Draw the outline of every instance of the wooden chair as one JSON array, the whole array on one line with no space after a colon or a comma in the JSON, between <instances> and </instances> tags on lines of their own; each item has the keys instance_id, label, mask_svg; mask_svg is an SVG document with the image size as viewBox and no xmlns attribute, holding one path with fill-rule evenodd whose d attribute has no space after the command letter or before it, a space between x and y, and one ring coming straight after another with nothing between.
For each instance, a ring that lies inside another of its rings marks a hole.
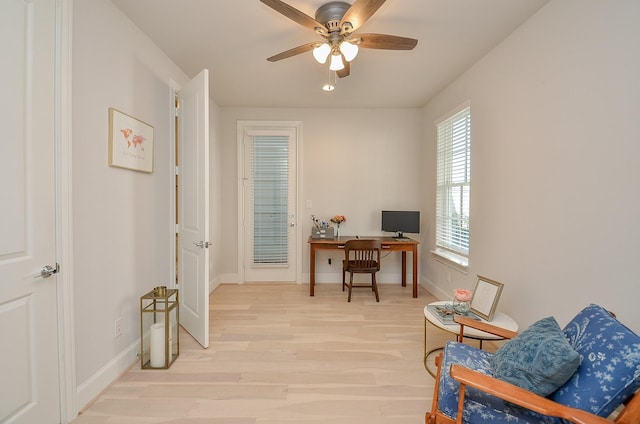
<instances>
[{"instance_id":1,"label":"wooden chair","mask_svg":"<svg viewBox=\"0 0 640 424\"><path fill-rule=\"evenodd\" d=\"M562 423L595 424L599 423L636 424L640 422L640 338L605 310L597 305L590 305L582 311L562 330L570 344L580 355L581 363L566 383L546 397L493 377L492 369L489 364L492 354L458 342L450 341L436 360L438 369L431 411L426 413L425 424L448 423L507 423L511 424L528 423ZM456 316L455 320L460 324L462 334L466 325L507 338L513 338L517 334L469 318Z\"/></svg>"},{"instance_id":2,"label":"wooden chair","mask_svg":"<svg viewBox=\"0 0 640 424\"><path fill-rule=\"evenodd\" d=\"M348 288L348 302L351 301L352 288L370 288L374 291L377 303L379 301L379 297L376 279L376 272L380 270L380 262L381 242L378 240L359 239L346 241L344 249L345 257L343 261L342 284L342 290L344 291L346 285L345 278L346 271L350 273ZM353 275L357 273L367 273L371 274L371 285L353 285Z\"/></svg>"}]
</instances>

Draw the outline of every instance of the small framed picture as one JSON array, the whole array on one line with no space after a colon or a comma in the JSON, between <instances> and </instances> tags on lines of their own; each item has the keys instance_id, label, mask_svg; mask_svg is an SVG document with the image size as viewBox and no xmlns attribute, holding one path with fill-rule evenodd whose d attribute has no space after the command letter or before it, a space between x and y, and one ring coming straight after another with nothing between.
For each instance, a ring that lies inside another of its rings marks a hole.
<instances>
[{"instance_id":1,"label":"small framed picture","mask_svg":"<svg viewBox=\"0 0 640 424\"><path fill-rule=\"evenodd\" d=\"M471 303L470 308L473 313L488 321L492 321L503 287L502 283L478 275L478 279L475 286Z\"/></svg>"},{"instance_id":2,"label":"small framed picture","mask_svg":"<svg viewBox=\"0 0 640 424\"><path fill-rule=\"evenodd\" d=\"M113 108L109 108L109 166L124 168L149 173L153 172L154 142L154 128L150 125L118 110Z\"/></svg>"}]
</instances>

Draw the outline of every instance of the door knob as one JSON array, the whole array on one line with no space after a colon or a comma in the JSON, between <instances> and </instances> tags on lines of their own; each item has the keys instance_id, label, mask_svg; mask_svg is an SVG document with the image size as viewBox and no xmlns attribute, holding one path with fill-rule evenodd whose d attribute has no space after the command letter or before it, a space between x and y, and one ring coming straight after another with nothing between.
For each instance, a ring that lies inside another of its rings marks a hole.
<instances>
[{"instance_id":1,"label":"door knob","mask_svg":"<svg viewBox=\"0 0 640 424\"><path fill-rule=\"evenodd\" d=\"M58 273L60 269L59 264L56 263L56 264L55 268L49 265L47 265L43 266L40 272L40 273L35 275L34 278L47 278L54 274Z\"/></svg>"},{"instance_id":2,"label":"door knob","mask_svg":"<svg viewBox=\"0 0 640 424\"><path fill-rule=\"evenodd\" d=\"M196 246L202 248L208 248L210 245L210 243L206 241L200 241L196 243L197 242L192 243Z\"/></svg>"}]
</instances>

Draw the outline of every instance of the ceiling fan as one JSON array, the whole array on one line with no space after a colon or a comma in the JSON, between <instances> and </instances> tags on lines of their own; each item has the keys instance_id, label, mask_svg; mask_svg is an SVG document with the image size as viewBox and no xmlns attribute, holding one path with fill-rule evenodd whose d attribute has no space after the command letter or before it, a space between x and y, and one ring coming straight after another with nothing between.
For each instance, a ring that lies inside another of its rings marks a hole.
<instances>
[{"instance_id":1,"label":"ceiling fan","mask_svg":"<svg viewBox=\"0 0 640 424\"><path fill-rule=\"evenodd\" d=\"M365 48L395 50L412 50L417 44L419 40L391 35L370 33L362 34L354 34L387 0L356 0L352 5L341 1L334 1L324 4L316 11L315 19L284 2L280 0L259 0L264 4L299 24L312 30L324 38L324 41L315 41L298 46L267 58L268 61L274 62L310 51L318 62L324 64L330 57L330 70L335 71L339 78L347 77L350 73L350 62L356 57L359 48Z\"/></svg>"}]
</instances>

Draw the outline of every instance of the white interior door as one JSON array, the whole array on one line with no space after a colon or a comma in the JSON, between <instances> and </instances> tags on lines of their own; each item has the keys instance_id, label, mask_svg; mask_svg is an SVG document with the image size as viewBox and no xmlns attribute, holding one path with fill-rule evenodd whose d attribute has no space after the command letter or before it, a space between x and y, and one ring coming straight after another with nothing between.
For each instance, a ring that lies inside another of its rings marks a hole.
<instances>
[{"instance_id":1,"label":"white interior door","mask_svg":"<svg viewBox=\"0 0 640 424\"><path fill-rule=\"evenodd\" d=\"M204 347L208 347L209 341L209 156L209 110L208 87L208 70L205 69L179 92L178 149L179 172L178 181L178 282L180 301L179 319L182 326Z\"/></svg>"},{"instance_id":2,"label":"white interior door","mask_svg":"<svg viewBox=\"0 0 640 424\"><path fill-rule=\"evenodd\" d=\"M4 99L0 103L0 125L2 137L0 141L0 180L2 184L2 200L0 208L0 338L2 346L0 356L0 423L60 423L60 414L57 315L57 279L55 274L46 278L39 273L46 264L55 268L56 257L55 246L54 92L55 2L48 0L1 0L0 8L0 55L3 59L0 68L0 90Z\"/></svg>"},{"instance_id":3,"label":"white interior door","mask_svg":"<svg viewBox=\"0 0 640 424\"><path fill-rule=\"evenodd\" d=\"M244 279L248 282L295 282L297 273L297 145L299 126L281 126L279 127L248 127L244 129L243 144L244 155L243 176Z\"/></svg>"}]
</instances>

